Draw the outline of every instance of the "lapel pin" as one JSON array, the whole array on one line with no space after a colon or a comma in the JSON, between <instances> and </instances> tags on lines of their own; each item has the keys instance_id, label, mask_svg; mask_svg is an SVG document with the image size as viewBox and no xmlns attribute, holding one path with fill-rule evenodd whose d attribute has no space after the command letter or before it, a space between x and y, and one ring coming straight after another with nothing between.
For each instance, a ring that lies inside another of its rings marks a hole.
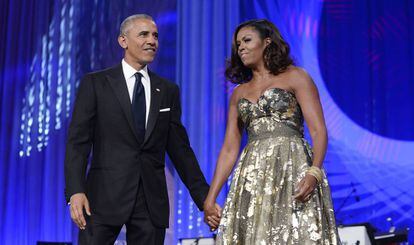
<instances>
[{"instance_id":1,"label":"lapel pin","mask_svg":"<svg viewBox=\"0 0 414 245\"><path fill-rule=\"evenodd\" d=\"M155 89L157 90L155 91L160 92L160 89L158 88Z\"/></svg>"}]
</instances>

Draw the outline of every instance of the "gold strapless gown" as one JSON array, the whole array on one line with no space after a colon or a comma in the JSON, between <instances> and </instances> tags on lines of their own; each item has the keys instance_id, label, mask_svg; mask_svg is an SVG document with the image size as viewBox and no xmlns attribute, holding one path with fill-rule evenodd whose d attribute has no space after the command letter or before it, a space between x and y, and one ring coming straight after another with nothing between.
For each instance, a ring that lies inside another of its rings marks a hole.
<instances>
[{"instance_id":1,"label":"gold strapless gown","mask_svg":"<svg viewBox=\"0 0 414 245\"><path fill-rule=\"evenodd\" d=\"M302 245L319 244L329 245L340 244L339 236L337 231L329 186L325 175L322 183L318 185L311 198L308 202L304 203L297 202L293 197L295 187L305 175L307 169L312 163L312 151L303 136L303 116L299 105L293 93L277 88L267 89L255 104L243 98L238 101L238 111L240 117L247 129L248 135L248 143L241 154L239 161L234 173L229 193L227 197L217 235L216 244L261 244L298 244Z\"/></svg>"}]
</instances>

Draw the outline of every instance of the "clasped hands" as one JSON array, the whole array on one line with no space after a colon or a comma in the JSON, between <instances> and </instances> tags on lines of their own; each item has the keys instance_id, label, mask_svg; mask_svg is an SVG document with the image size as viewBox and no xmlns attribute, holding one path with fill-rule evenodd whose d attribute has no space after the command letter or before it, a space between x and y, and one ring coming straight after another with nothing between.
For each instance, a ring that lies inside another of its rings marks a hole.
<instances>
[{"instance_id":1,"label":"clasped hands","mask_svg":"<svg viewBox=\"0 0 414 245\"><path fill-rule=\"evenodd\" d=\"M90 216L91 214L88 201L85 194L81 193L77 193L71 197L71 203L70 210L72 219L77 225L81 229L86 229L86 222L83 214L83 210L85 207L86 214ZM294 198L299 201L304 202L309 201L312 194L317 184L315 177L307 173L304 178L301 180L296 189ZM218 204L207 200L204 203L204 219L205 223L209 225L211 231L215 231L218 227L220 222L222 209Z\"/></svg>"},{"instance_id":2,"label":"clasped hands","mask_svg":"<svg viewBox=\"0 0 414 245\"><path fill-rule=\"evenodd\" d=\"M215 231L218 227L220 222L222 209L221 208L218 204L213 202L205 201L203 206L204 212L204 222L208 225L209 225L211 231Z\"/></svg>"},{"instance_id":3,"label":"clasped hands","mask_svg":"<svg viewBox=\"0 0 414 245\"><path fill-rule=\"evenodd\" d=\"M70 209L71 217L75 224L83 231L86 227L86 222L83 211L84 209L86 213L90 217L91 213L88 200L84 193L78 193L73 195L70 199ZM215 231L217 229L220 222L222 209L217 203L211 202L204 202L204 220L210 227L211 231Z\"/></svg>"}]
</instances>

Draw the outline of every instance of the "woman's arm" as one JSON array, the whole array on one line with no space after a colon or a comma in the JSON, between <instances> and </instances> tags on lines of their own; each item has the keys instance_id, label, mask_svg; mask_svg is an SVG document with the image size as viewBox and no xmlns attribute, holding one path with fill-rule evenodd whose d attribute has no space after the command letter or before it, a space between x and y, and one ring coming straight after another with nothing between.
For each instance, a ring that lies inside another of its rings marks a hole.
<instances>
[{"instance_id":1,"label":"woman's arm","mask_svg":"<svg viewBox=\"0 0 414 245\"><path fill-rule=\"evenodd\" d=\"M293 79L292 85L297 99L300 106L311 136L313 148L313 153L312 166L319 168L322 168L327 146L327 131L323 114L323 112L317 88L311 78L304 70L297 68L295 75L296 79ZM299 183L297 195L295 197L301 201L305 201L311 196L309 196L314 189L317 183L316 178L309 174L306 174L305 178Z\"/></svg>"},{"instance_id":2,"label":"woman's arm","mask_svg":"<svg viewBox=\"0 0 414 245\"><path fill-rule=\"evenodd\" d=\"M240 86L236 87L231 97L230 102L227 125L224 142L219 154L213 179L206 199L204 203L205 220L212 228L216 228L218 226L220 214L217 214L217 210L215 204L216 199L223 185L228 178L234 166L238 156L241 142L242 132L242 126L238 116L237 105L240 98ZM209 216L215 218L207 220Z\"/></svg>"}]
</instances>

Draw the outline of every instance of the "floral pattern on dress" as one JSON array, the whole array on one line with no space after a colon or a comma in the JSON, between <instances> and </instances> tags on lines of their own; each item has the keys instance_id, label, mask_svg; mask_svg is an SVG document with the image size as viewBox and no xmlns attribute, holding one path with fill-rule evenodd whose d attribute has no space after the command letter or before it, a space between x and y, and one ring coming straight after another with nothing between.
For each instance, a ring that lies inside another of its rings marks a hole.
<instances>
[{"instance_id":1,"label":"floral pattern on dress","mask_svg":"<svg viewBox=\"0 0 414 245\"><path fill-rule=\"evenodd\" d=\"M256 104L243 98L238 101L238 113L246 128L248 135L248 141L239 158L238 164L234 172L230 190L227 197L217 235L216 244L222 245L235 244L292 244L309 245L317 244L330 245L340 244L336 226L329 185L325 175L322 182L318 185L309 201L305 203L297 202L293 197L295 187L305 175L307 169L312 163L312 152L310 147L303 136L303 117L301 109L293 93L279 88L272 88L265 91Z\"/></svg>"}]
</instances>

